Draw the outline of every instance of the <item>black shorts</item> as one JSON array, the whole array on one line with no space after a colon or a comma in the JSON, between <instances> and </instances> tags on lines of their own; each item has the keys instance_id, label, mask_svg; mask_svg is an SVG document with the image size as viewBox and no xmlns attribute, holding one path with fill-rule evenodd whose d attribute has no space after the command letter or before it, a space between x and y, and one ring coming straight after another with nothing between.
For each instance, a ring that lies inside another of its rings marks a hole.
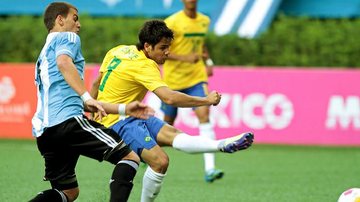
<instances>
[{"instance_id":1,"label":"black shorts","mask_svg":"<svg viewBox=\"0 0 360 202\"><path fill-rule=\"evenodd\" d=\"M90 120L85 117L75 117L67 120L62 123L52 127L47 128L41 136L37 138L37 142L38 148L45 161L45 175L44 179L50 181L53 188L59 189L61 190L74 188L78 186L75 172L75 168L79 157L81 155L101 161L105 160L113 164L117 163L124 157L132 151L112 129L107 128L96 122Z\"/></svg>"}]
</instances>

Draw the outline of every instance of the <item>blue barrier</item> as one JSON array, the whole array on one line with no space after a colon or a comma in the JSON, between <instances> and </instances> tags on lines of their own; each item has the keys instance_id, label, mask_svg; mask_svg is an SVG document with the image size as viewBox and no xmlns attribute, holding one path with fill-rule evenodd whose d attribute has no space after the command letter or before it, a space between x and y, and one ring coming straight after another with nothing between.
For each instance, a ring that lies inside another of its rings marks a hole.
<instances>
[{"instance_id":1,"label":"blue barrier","mask_svg":"<svg viewBox=\"0 0 360 202\"><path fill-rule=\"evenodd\" d=\"M211 17L211 23L210 27L217 35L222 35L230 33L236 33L241 37L253 38L257 36L268 28L277 12L282 12L288 15L333 18L360 17L360 0L198 0L198 7L199 11ZM128 17L140 16L152 18L163 18L183 8L181 0L66 0L70 3L76 6L79 10L80 14L85 13L94 16L130 16ZM42 15L45 6L54 1L47 0L0 0L0 15Z\"/></svg>"}]
</instances>

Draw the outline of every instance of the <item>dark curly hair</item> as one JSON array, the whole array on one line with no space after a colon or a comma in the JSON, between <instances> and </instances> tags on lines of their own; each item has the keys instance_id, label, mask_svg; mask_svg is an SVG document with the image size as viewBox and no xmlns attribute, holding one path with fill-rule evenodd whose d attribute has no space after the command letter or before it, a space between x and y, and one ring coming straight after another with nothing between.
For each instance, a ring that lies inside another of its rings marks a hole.
<instances>
[{"instance_id":1,"label":"dark curly hair","mask_svg":"<svg viewBox=\"0 0 360 202\"><path fill-rule=\"evenodd\" d=\"M160 20L152 20L145 22L138 35L139 43L136 45L139 51L144 49L144 44L147 43L151 45L151 46L155 46L158 43L164 38L173 39L174 37L172 30L167 27L164 21Z\"/></svg>"}]
</instances>

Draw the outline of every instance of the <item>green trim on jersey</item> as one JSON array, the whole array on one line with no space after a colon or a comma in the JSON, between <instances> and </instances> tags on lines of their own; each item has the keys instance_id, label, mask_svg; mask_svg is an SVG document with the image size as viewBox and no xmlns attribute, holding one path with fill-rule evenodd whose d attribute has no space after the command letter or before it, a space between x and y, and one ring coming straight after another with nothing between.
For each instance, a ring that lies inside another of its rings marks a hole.
<instances>
[{"instance_id":1,"label":"green trim on jersey","mask_svg":"<svg viewBox=\"0 0 360 202\"><path fill-rule=\"evenodd\" d=\"M184 37L205 37L206 34L204 33L186 33L185 32Z\"/></svg>"}]
</instances>

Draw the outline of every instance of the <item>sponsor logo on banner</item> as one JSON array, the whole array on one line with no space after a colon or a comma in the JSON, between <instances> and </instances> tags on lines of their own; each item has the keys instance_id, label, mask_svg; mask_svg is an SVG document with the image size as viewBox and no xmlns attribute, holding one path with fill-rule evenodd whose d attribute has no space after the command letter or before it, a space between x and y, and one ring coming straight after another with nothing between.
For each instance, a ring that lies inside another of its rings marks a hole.
<instances>
[{"instance_id":1,"label":"sponsor logo on banner","mask_svg":"<svg viewBox=\"0 0 360 202\"><path fill-rule=\"evenodd\" d=\"M214 68L215 76L209 79L209 88L218 90L223 96L219 105L211 107L210 119L214 126L217 138L226 138L238 133L248 131L254 131L257 143L284 144L325 145L360 145L360 96L358 88L360 71L337 69L333 70L315 69L252 69L230 68ZM195 135L199 134L199 121L191 108L179 108L175 126L185 132ZM160 102L154 94L150 93L145 101L158 110L156 114L160 119L164 115L160 109Z\"/></svg>"},{"instance_id":2,"label":"sponsor logo on banner","mask_svg":"<svg viewBox=\"0 0 360 202\"><path fill-rule=\"evenodd\" d=\"M261 93L253 93L246 96L239 94L226 94L222 94L222 99L218 106L211 108L211 118L214 125L220 128L233 128L240 127L243 125L249 128L256 129L262 129L269 128L275 130L281 130L286 128L290 125L294 115L293 103L283 94L272 94L267 96ZM195 114L191 108L179 108L176 124L191 128L196 128L199 124ZM161 103L157 96L151 93L146 98L145 102L156 109L160 108ZM164 117L162 111L158 110L156 114L160 118Z\"/></svg>"},{"instance_id":3,"label":"sponsor logo on banner","mask_svg":"<svg viewBox=\"0 0 360 202\"><path fill-rule=\"evenodd\" d=\"M11 77L6 76L0 77L0 122L22 122L27 121L27 117L29 116L31 112L30 103L29 101L25 101L17 102L12 100L16 97L16 88Z\"/></svg>"},{"instance_id":4,"label":"sponsor logo on banner","mask_svg":"<svg viewBox=\"0 0 360 202\"><path fill-rule=\"evenodd\" d=\"M245 131L254 131L256 143L283 144L326 145L360 145L360 95L358 91L360 71L356 70L296 69L281 69L267 68L249 69L220 67L222 68L214 68L215 76L209 79L209 89L215 89L222 94L222 99L218 106L211 106L210 118L214 126L217 138L226 138ZM31 118L36 108L36 90L33 84L34 64L2 64L0 70L0 137L21 138L31 138ZM178 116L175 123L177 128L191 135L199 135L198 127L199 123L192 108L181 108L178 112ZM158 97L152 93L148 93L144 102L156 109L156 116L162 120L163 114L159 107L161 103ZM85 75L86 86L90 89L91 84L98 74L98 64L86 68Z\"/></svg>"},{"instance_id":5,"label":"sponsor logo on banner","mask_svg":"<svg viewBox=\"0 0 360 202\"><path fill-rule=\"evenodd\" d=\"M348 96L346 97L338 95L334 95L330 97L329 102L326 121L325 125L327 129L332 130L340 129L343 130L350 130L348 129L360 130L360 96Z\"/></svg>"},{"instance_id":6,"label":"sponsor logo on banner","mask_svg":"<svg viewBox=\"0 0 360 202\"><path fill-rule=\"evenodd\" d=\"M31 63L0 63L0 138L33 138L31 134L32 128L31 119L36 110L37 98L36 87L34 84L34 69L35 65ZM85 68L85 84L89 90L93 80L94 72L98 70L98 65L86 65L90 68Z\"/></svg>"},{"instance_id":7,"label":"sponsor logo on banner","mask_svg":"<svg viewBox=\"0 0 360 202\"><path fill-rule=\"evenodd\" d=\"M10 99L14 97L15 93L15 87L13 85L12 81L10 77L9 77L6 76L1 79L0 80L0 103L9 103Z\"/></svg>"}]
</instances>

